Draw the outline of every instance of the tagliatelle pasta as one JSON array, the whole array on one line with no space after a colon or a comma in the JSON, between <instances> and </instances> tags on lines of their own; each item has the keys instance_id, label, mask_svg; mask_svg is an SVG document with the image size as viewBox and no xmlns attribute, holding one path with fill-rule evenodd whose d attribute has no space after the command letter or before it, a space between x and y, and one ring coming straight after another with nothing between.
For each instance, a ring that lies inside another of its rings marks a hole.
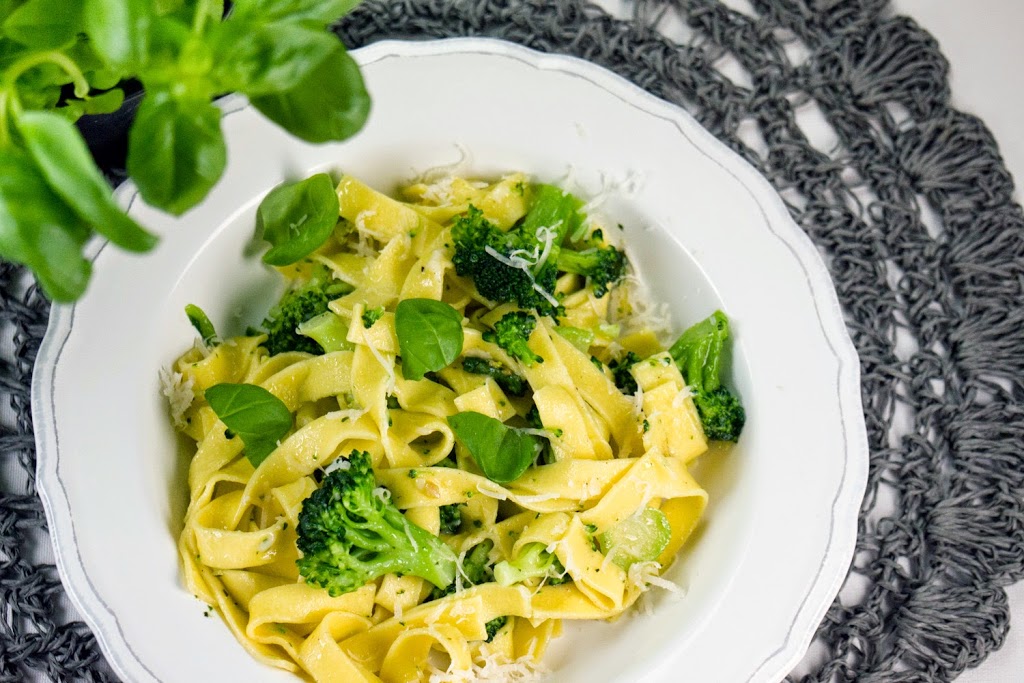
<instances>
[{"instance_id":1,"label":"tagliatelle pasta","mask_svg":"<svg viewBox=\"0 0 1024 683\"><path fill-rule=\"evenodd\" d=\"M614 234L580 212L578 202L556 223L541 201L569 197L513 174L489 184L454 177L401 190L402 199L392 199L347 175L339 183L340 223L326 243L299 263L279 268L296 289L324 277L334 288L318 318L336 327L322 354L267 348L278 343L261 334L201 342L180 357L165 378L176 426L197 445L188 471L189 504L179 542L186 587L217 610L239 641L258 660L318 681L407 683L473 680L525 680L543 670L543 653L565 619L613 619L629 609L657 579L699 523L708 495L689 474L688 464L708 448L701 417L681 371L636 301L635 279L626 271L603 276L544 267L576 250L615 250ZM455 559L454 581L439 587L428 576L389 572L347 592L329 591L300 572L303 509L334 472L365 452L375 477L375 493L410 524L440 539ZM259 427L229 429L230 420L208 400L211 387L246 385L262 388L283 405L291 421L261 459L253 457ZM502 249L499 237L475 256L508 266L536 307L485 297L484 275L457 259L458 230L531 231L536 248ZM457 355L438 365L428 352L448 353L436 315L413 333L441 339L422 354L428 368L419 375L400 304L406 301L441 301L461 328ZM481 430L470 431L458 416L472 415L509 453L527 454L519 472L493 453L484 459ZM504 320L525 324L523 346L502 339Z\"/></svg>"}]
</instances>

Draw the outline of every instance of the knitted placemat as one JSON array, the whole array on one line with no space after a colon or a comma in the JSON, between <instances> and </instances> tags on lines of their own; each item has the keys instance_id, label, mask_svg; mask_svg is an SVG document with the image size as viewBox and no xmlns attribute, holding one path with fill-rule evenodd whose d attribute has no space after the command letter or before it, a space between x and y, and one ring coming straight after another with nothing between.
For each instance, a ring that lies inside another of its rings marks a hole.
<instances>
[{"instance_id":1,"label":"knitted placemat","mask_svg":"<svg viewBox=\"0 0 1024 683\"><path fill-rule=\"evenodd\" d=\"M620 20L578 0L367 1L337 27L348 46L358 47L380 39L485 35L592 60L692 113L706 128L765 173L827 260L862 364L863 395L871 452L868 494L862 508L856 558L849 580L820 627L815 646L791 679L805 681L949 681L1000 646L1009 626L1004 586L1024 577L1024 216L1010 196L1014 187L991 136L980 120L950 108L946 61L934 40L913 22L888 13L887 0L748 0L741 12L715 0L636 1L632 20ZM0 680L115 680L88 629L71 615L54 567L39 561L39 543L46 543L43 512L33 484L35 461L28 395L32 364L46 324L47 305L16 267L0 263L0 326L7 344L0 360L0 393L8 398L14 414L0 428L3 461L0 497ZM655 28L681 36L675 43Z\"/></svg>"}]
</instances>

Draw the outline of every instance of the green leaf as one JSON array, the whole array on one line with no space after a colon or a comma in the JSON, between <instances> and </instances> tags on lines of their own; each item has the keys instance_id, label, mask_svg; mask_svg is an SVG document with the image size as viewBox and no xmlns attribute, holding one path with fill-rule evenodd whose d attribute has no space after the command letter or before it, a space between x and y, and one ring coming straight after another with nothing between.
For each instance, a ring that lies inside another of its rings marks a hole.
<instances>
[{"instance_id":1,"label":"green leaf","mask_svg":"<svg viewBox=\"0 0 1024 683\"><path fill-rule=\"evenodd\" d=\"M648 562L656 560L666 548L671 538L671 526L665 514L654 508L645 507L642 511L621 521L600 535L598 541L602 551L617 565L627 571L635 562Z\"/></svg>"},{"instance_id":2,"label":"green leaf","mask_svg":"<svg viewBox=\"0 0 1024 683\"><path fill-rule=\"evenodd\" d=\"M51 112L26 112L18 118L18 127L29 151L52 190L62 197L81 219L93 226L95 230L123 248L138 252L148 251L156 244L157 238L146 231L122 211L114 201L110 189L93 160L81 136L73 124L61 115Z\"/></svg>"},{"instance_id":3,"label":"green leaf","mask_svg":"<svg viewBox=\"0 0 1024 683\"><path fill-rule=\"evenodd\" d=\"M265 263L277 266L289 265L305 257L323 244L330 236L339 218L339 202L333 181L327 174L320 173L296 182L285 182L273 189L263 200L258 209L258 219L264 239L273 246L262 258Z\"/></svg>"},{"instance_id":4,"label":"green leaf","mask_svg":"<svg viewBox=\"0 0 1024 683\"><path fill-rule=\"evenodd\" d=\"M246 455L255 468L261 464L292 427L292 416L286 405L272 393L256 385L223 383L208 388L205 392L205 398L219 418L231 432L240 437L245 445Z\"/></svg>"},{"instance_id":5,"label":"green leaf","mask_svg":"<svg viewBox=\"0 0 1024 683\"><path fill-rule=\"evenodd\" d=\"M163 89L146 94L129 134L127 170L138 186L144 200L156 207L179 216L203 199L220 177L226 165L226 147L220 128L221 111L210 102L193 98L179 99Z\"/></svg>"},{"instance_id":6,"label":"green leaf","mask_svg":"<svg viewBox=\"0 0 1024 683\"><path fill-rule=\"evenodd\" d=\"M224 90L238 90L250 96L268 95L285 91L308 75L335 51L339 43L338 38L320 29L285 23L245 22L232 19L216 26L211 35L215 78Z\"/></svg>"},{"instance_id":7,"label":"green leaf","mask_svg":"<svg viewBox=\"0 0 1024 683\"><path fill-rule=\"evenodd\" d=\"M124 91L119 88L115 88L106 92L85 98L82 103L84 114L92 115L112 113L120 109L124 101Z\"/></svg>"},{"instance_id":8,"label":"green leaf","mask_svg":"<svg viewBox=\"0 0 1024 683\"><path fill-rule=\"evenodd\" d=\"M149 51L149 34L153 17L153 12L150 0L84 0L83 12L85 31L89 36L96 51L109 62L120 67L132 67L128 70L138 73L141 66L147 62Z\"/></svg>"},{"instance_id":9,"label":"green leaf","mask_svg":"<svg viewBox=\"0 0 1024 683\"><path fill-rule=\"evenodd\" d=\"M64 0L29 0L9 15L2 25L3 33L15 40L31 47L42 49L53 49L69 44L83 29L81 4Z\"/></svg>"},{"instance_id":10,"label":"green leaf","mask_svg":"<svg viewBox=\"0 0 1024 683\"><path fill-rule=\"evenodd\" d=\"M234 3L233 18L260 18L267 21L285 21L310 23L317 24L322 27L334 22L346 14L359 4L360 0L238 0Z\"/></svg>"},{"instance_id":11,"label":"green leaf","mask_svg":"<svg viewBox=\"0 0 1024 683\"><path fill-rule=\"evenodd\" d=\"M421 380L426 373L440 370L452 363L462 352L464 337L462 325L462 315L447 303L431 299L407 299L399 302L395 312L395 324L401 355L403 376L410 380Z\"/></svg>"},{"instance_id":12,"label":"green leaf","mask_svg":"<svg viewBox=\"0 0 1024 683\"><path fill-rule=\"evenodd\" d=\"M534 461L540 450L541 444L538 438L517 429L508 426L496 419L476 412L468 411L447 417L456 437L467 449L487 477L496 483L509 483L519 478Z\"/></svg>"},{"instance_id":13,"label":"green leaf","mask_svg":"<svg viewBox=\"0 0 1024 683\"><path fill-rule=\"evenodd\" d=\"M250 97L250 101L260 112L292 134L306 141L316 143L346 139L359 131L366 121L370 108L370 98L367 92L358 66L346 52L343 45L337 43L334 51L300 81L286 90L274 94Z\"/></svg>"},{"instance_id":14,"label":"green leaf","mask_svg":"<svg viewBox=\"0 0 1024 683\"><path fill-rule=\"evenodd\" d=\"M32 269L45 292L53 301L70 301L76 299L84 292L91 273L91 264L82 254L82 246L90 234L88 229L58 195L54 193L28 156L17 151L0 154L0 257L27 265Z\"/></svg>"}]
</instances>

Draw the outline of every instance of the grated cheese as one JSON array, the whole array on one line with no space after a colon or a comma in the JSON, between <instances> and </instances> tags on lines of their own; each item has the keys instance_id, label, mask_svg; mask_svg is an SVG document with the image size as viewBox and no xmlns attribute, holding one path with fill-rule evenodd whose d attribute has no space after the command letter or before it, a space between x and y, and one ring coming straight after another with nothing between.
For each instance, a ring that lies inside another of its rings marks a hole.
<instances>
[{"instance_id":1,"label":"grated cheese","mask_svg":"<svg viewBox=\"0 0 1024 683\"><path fill-rule=\"evenodd\" d=\"M163 394L168 400L172 419L176 427L181 428L185 427L184 415L191 406L196 397L193 389L194 381L191 376L186 378L182 374L166 368L160 368L159 375Z\"/></svg>"},{"instance_id":2,"label":"grated cheese","mask_svg":"<svg viewBox=\"0 0 1024 683\"><path fill-rule=\"evenodd\" d=\"M549 671L528 655L509 661L500 653L495 652L485 656L478 657L471 669L448 671L442 671L433 667L428 683L532 683L542 680Z\"/></svg>"}]
</instances>

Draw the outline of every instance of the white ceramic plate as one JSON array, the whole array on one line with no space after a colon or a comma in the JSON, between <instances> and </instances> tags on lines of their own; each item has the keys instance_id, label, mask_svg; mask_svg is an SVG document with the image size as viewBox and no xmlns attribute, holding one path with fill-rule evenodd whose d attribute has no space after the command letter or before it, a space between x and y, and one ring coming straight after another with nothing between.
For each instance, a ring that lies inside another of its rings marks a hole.
<instances>
[{"instance_id":1,"label":"white ceramic plate","mask_svg":"<svg viewBox=\"0 0 1024 683\"><path fill-rule=\"evenodd\" d=\"M633 256L658 299L668 301L678 330L722 306L734 321L733 381L748 408L749 421L739 446L727 454L706 457L696 474L712 495L706 521L694 543L667 575L688 590L683 599L655 595L652 614L625 617L612 624L571 625L546 660L560 683L694 680L721 683L780 680L801 657L850 565L867 468L867 446L860 401L858 365L825 266L767 182L684 113L592 64L481 38L419 43L382 42L357 52L375 105L366 130L347 143L315 146L297 142L267 122L240 97L222 102L230 162L224 178L202 205L177 220L146 207L128 184L118 194L135 217L164 236L156 253L140 257L95 244L95 276L86 297L73 306L55 306L36 367L32 396L38 448L38 481L65 586L120 676L130 681L294 681L250 659L218 618L203 618L205 607L183 590L175 544L186 497L183 479L187 465L170 428L157 376L195 337L182 311L190 301L204 307L222 332L233 333L261 319L280 285L246 249L260 197L285 178L343 169L386 191L427 169L461 161L460 172L484 177L518 169L553 182L571 176L584 193L612 187L603 213L623 224Z\"/></svg>"}]
</instances>

